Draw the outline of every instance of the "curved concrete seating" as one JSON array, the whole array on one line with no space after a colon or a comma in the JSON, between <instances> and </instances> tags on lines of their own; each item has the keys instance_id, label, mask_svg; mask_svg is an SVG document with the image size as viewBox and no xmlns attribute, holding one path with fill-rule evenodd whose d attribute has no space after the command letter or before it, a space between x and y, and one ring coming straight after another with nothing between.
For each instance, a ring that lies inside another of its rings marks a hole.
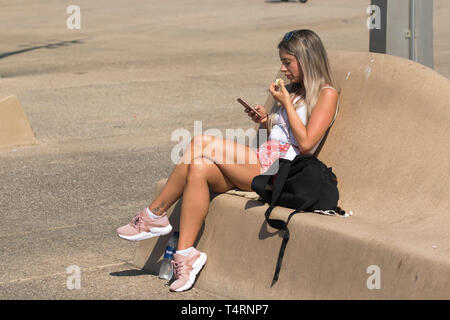
<instances>
[{"instance_id":1,"label":"curved concrete seating","mask_svg":"<svg viewBox=\"0 0 450 320\"><path fill-rule=\"evenodd\" d=\"M282 235L264 222L264 213L267 206L258 201L232 194L213 195L208 216L195 246L208 254L208 261L194 286L235 299L450 299L450 164L449 160L450 104L447 96L450 91L450 80L415 62L392 56L372 53L329 51L330 61L341 88L340 111L318 157L337 174L340 193L339 207L354 213L350 218L333 217L309 213L300 213L293 217L289 225L291 237L286 250L278 282L271 286ZM134 264L156 273L168 236L138 243ZM179 207L179 202L169 210L171 222L178 228ZM292 210L277 207L271 217L285 219ZM159 181L156 193L163 185L164 181Z\"/></svg>"},{"instance_id":2,"label":"curved concrete seating","mask_svg":"<svg viewBox=\"0 0 450 320\"><path fill-rule=\"evenodd\" d=\"M37 144L34 134L26 116L16 96L12 95L0 100L0 148L5 148L9 147L30 145Z\"/></svg>"}]
</instances>

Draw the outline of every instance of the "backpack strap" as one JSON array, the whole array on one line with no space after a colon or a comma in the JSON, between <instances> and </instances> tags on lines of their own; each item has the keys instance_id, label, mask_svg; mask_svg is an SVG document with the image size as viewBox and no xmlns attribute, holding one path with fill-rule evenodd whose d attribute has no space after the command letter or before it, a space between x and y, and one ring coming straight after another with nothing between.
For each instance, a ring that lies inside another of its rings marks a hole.
<instances>
[{"instance_id":1,"label":"backpack strap","mask_svg":"<svg viewBox=\"0 0 450 320\"><path fill-rule=\"evenodd\" d=\"M266 211L265 216L267 222L271 227L281 230L279 231L284 231L282 244L281 245L273 278L272 282L271 287L278 281L279 275L281 268L285 250L288 242L290 238L290 234L289 230L287 226L290 220L294 214L301 212L301 210L296 210L291 213L285 223L283 220L277 219L270 219L269 217L271 212L275 206L271 204Z\"/></svg>"},{"instance_id":2,"label":"backpack strap","mask_svg":"<svg viewBox=\"0 0 450 320\"><path fill-rule=\"evenodd\" d=\"M290 233L288 228L288 224L292 217L297 213L304 212L303 209L297 209L290 214L286 222L282 220L278 219L270 219L270 214L275 207L275 205L270 205L265 214L265 218L268 224L272 227L284 232L283 236L283 240L280 249L278 257L275 271L272 282L271 287L278 281L279 273L281 269L283 259L285 250L288 242L290 238ZM310 203L308 206L312 205L314 203Z\"/></svg>"},{"instance_id":3,"label":"backpack strap","mask_svg":"<svg viewBox=\"0 0 450 320\"><path fill-rule=\"evenodd\" d=\"M281 159L280 164L279 170L273 184L272 195L271 203L265 213L265 219L268 224L272 227L281 231L284 231L283 238L278 257L275 271L271 287L278 281L279 273L281 269L283 259L285 250L288 242L290 238L290 232L289 234L288 224L293 215L294 215L313 205L315 200L311 200L303 205L302 207L297 209L290 214L286 222L282 220L278 219L271 219L270 215L272 211L276 206L275 204L280 196L285 183L292 165L292 161Z\"/></svg>"}]
</instances>

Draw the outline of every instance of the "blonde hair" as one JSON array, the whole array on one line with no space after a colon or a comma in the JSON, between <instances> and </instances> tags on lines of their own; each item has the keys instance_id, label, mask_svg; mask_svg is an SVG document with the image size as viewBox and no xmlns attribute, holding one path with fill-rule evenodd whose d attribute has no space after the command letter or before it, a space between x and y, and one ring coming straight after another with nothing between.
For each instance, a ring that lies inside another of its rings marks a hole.
<instances>
[{"instance_id":1,"label":"blonde hair","mask_svg":"<svg viewBox=\"0 0 450 320\"><path fill-rule=\"evenodd\" d=\"M296 57L303 74L303 79L301 84L293 84L287 87L288 91L303 95L307 109L307 121L309 119L318 99L322 87L327 84L335 88L340 95L340 92L329 64L328 56L321 40L317 34L310 30L304 29L287 32L278 45L278 49ZM273 118L279 107L276 102L269 114L268 123L268 131L270 132L273 125ZM298 105L293 107L297 109Z\"/></svg>"}]
</instances>

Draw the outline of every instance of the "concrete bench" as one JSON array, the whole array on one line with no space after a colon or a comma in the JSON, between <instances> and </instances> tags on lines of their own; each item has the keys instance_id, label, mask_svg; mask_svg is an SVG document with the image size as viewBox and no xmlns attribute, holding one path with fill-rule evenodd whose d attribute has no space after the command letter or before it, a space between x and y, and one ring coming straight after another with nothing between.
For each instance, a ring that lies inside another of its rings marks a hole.
<instances>
[{"instance_id":1,"label":"concrete bench","mask_svg":"<svg viewBox=\"0 0 450 320\"><path fill-rule=\"evenodd\" d=\"M265 224L264 213L267 206L256 200L232 194L213 195L208 215L195 245L208 254L208 260L194 286L234 299L450 299L450 177L449 147L450 107L447 96L450 91L450 81L430 69L411 61L388 55L360 52L329 51L330 61L341 89L339 114L318 157L337 174L340 193L339 207L354 214L348 218L324 216L312 213L300 213L293 217L289 225L291 237L287 246L278 282L271 286L283 234ZM157 274L168 236L157 239L151 239L137 243L134 264ZM180 202L169 210L171 223L178 229ZM272 213L273 218L285 219L292 210L278 207ZM159 181L156 192L162 188L164 181Z\"/></svg>"},{"instance_id":2,"label":"concrete bench","mask_svg":"<svg viewBox=\"0 0 450 320\"><path fill-rule=\"evenodd\" d=\"M10 94L10 96L0 99L0 148L8 148L22 146L33 145L37 143L34 133L29 123L26 115L16 96Z\"/></svg>"}]
</instances>

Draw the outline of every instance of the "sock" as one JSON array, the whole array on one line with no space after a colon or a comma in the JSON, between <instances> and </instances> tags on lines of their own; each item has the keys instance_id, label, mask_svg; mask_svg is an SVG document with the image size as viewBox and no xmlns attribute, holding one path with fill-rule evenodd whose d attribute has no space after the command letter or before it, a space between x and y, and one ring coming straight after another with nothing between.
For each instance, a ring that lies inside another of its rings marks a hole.
<instances>
[{"instance_id":1,"label":"sock","mask_svg":"<svg viewBox=\"0 0 450 320\"><path fill-rule=\"evenodd\" d=\"M180 254L184 256L187 256L193 248L194 247L189 247L189 248L181 250L176 250L176 254Z\"/></svg>"},{"instance_id":2,"label":"sock","mask_svg":"<svg viewBox=\"0 0 450 320\"><path fill-rule=\"evenodd\" d=\"M146 207L146 211L151 218L153 219L157 219L161 216L158 216L153 213L152 212L148 207Z\"/></svg>"}]
</instances>

